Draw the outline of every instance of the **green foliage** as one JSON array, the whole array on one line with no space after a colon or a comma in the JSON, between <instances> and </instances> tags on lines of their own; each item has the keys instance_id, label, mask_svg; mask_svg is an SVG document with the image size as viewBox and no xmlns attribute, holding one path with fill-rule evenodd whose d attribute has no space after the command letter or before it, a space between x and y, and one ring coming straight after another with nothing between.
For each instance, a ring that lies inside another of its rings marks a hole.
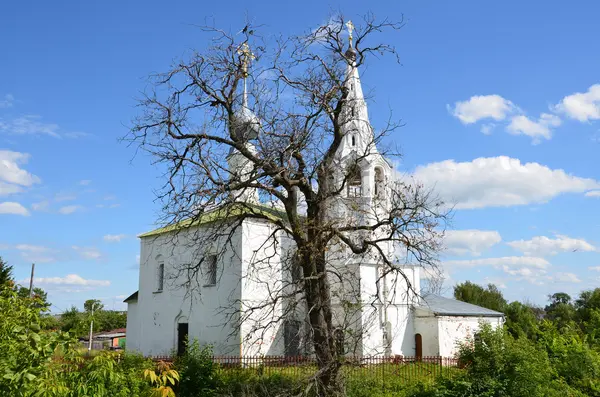
<instances>
[{"instance_id":1,"label":"green foliage","mask_svg":"<svg viewBox=\"0 0 600 397\"><path fill-rule=\"evenodd\" d=\"M153 362L138 356L103 352L92 358L82 357L76 340L67 332L44 330L45 317L44 313L46 309L39 297L30 298L21 296L12 286L5 286L0 292L0 312L3 316L0 325L0 396L23 397L144 397L155 391L143 376L145 370L154 368Z\"/></svg>"},{"instance_id":2,"label":"green foliage","mask_svg":"<svg viewBox=\"0 0 600 397\"><path fill-rule=\"evenodd\" d=\"M51 361L57 349L67 349L74 342L69 336L60 332L42 331L41 311L45 309L37 298L22 298L11 288L5 288L0 293L0 312L2 316L0 323L0 372L0 395L20 396L25 395L25 390L34 387Z\"/></svg>"},{"instance_id":3,"label":"green foliage","mask_svg":"<svg viewBox=\"0 0 600 397\"><path fill-rule=\"evenodd\" d=\"M163 361L158 363L158 364L156 369L146 369L144 372L144 377L150 382L153 387L149 394L152 397L175 397L174 388L179 380L179 373L171 367L171 364Z\"/></svg>"},{"instance_id":4,"label":"green foliage","mask_svg":"<svg viewBox=\"0 0 600 397\"><path fill-rule=\"evenodd\" d=\"M95 311L99 311L103 310L104 306L99 299L89 299L84 302L84 308L85 312L92 312L92 308Z\"/></svg>"},{"instance_id":5,"label":"green foliage","mask_svg":"<svg viewBox=\"0 0 600 397\"><path fill-rule=\"evenodd\" d=\"M214 363L212 359L213 355L212 348L207 346L201 348L197 340L187 345L186 354L176 360L175 365L181 376L177 395L181 397L198 397L205 396L207 397L214 396L221 384L221 381L218 375L218 365Z\"/></svg>"},{"instance_id":6,"label":"green foliage","mask_svg":"<svg viewBox=\"0 0 600 397\"><path fill-rule=\"evenodd\" d=\"M507 305L505 309L505 319L508 332L513 336L517 338L522 337L534 340L538 339L539 329L539 319L534 308L516 301Z\"/></svg>"},{"instance_id":7,"label":"green foliage","mask_svg":"<svg viewBox=\"0 0 600 397\"><path fill-rule=\"evenodd\" d=\"M507 303L502 294L496 286L492 284L490 284L485 288L473 283L468 281L458 284L454 287L454 297L458 300L477 305L493 310L501 312L504 312Z\"/></svg>"},{"instance_id":8,"label":"green foliage","mask_svg":"<svg viewBox=\"0 0 600 397\"><path fill-rule=\"evenodd\" d=\"M90 310L85 312L80 312L77 308L73 306L64 312L61 316L59 323L60 329L63 331L68 332L77 337L84 337L88 335L90 323L92 319L91 308L91 304L88 306ZM107 331L119 328L126 328L127 316L125 312L120 312L107 310L103 310L103 305L95 306L93 317L94 322L93 327L93 332ZM86 303L93 301L89 299Z\"/></svg>"},{"instance_id":9,"label":"green foliage","mask_svg":"<svg viewBox=\"0 0 600 397\"><path fill-rule=\"evenodd\" d=\"M10 286L9 284L13 283L14 281L12 276L12 272L13 268L6 262L0 256L0 290L1 288Z\"/></svg>"}]
</instances>

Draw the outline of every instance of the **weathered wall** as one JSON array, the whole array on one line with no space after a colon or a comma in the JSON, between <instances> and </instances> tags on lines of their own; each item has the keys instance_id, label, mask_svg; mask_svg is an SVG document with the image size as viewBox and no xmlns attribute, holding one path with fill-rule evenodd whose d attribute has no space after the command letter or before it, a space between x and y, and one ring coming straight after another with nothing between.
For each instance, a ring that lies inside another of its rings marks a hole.
<instances>
[{"instance_id":1,"label":"weathered wall","mask_svg":"<svg viewBox=\"0 0 600 397\"><path fill-rule=\"evenodd\" d=\"M494 329L502 325L502 317L477 317L439 316L438 321L439 347L439 355L445 357L454 357L457 352L457 342L472 339L474 335L480 328L480 322L489 323Z\"/></svg>"},{"instance_id":2,"label":"weathered wall","mask_svg":"<svg viewBox=\"0 0 600 397\"><path fill-rule=\"evenodd\" d=\"M140 332L131 342L145 355L159 355L171 353L177 347L177 324L181 322L189 322L189 339L196 338L202 344L213 344L216 354L233 354L240 351L239 337L231 326L224 326L228 321L227 312L222 308L231 308L233 303L239 300L241 296L239 279L241 264L239 255L241 243L241 231L237 231L233 234L218 263L217 286L205 286L206 269L198 274L196 289L189 297L180 284L188 277L178 274L177 270L181 264L198 262L200 258L223 248L225 238L214 240L208 240L208 232L196 229L191 229L179 232L176 236L171 234L142 238L141 245L137 318ZM163 291L157 291L157 281L158 265L162 261L165 265L165 281ZM198 241L206 241L205 245L198 246Z\"/></svg>"},{"instance_id":3,"label":"weathered wall","mask_svg":"<svg viewBox=\"0 0 600 397\"><path fill-rule=\"evenodd\" d=\"M421 334L422 346L422 356L440 356L440 349L438 319L432 315L428 317L423 317L419 316L414 318L414 334L420 334ZM417 351L413 350L413 353L408 356L415 356ZM412 337L414 344L414 335Z\"/></svg>"}]
</instances>

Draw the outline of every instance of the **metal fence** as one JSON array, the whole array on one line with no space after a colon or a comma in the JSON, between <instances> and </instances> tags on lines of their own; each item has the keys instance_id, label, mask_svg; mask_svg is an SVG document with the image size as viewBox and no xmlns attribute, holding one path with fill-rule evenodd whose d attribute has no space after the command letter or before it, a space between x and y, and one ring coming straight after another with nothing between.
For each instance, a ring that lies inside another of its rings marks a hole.
<instances>
[{"instance_id":1,"label":"metal fence","mask_svg":"<svg viewBox=\"0 0 600 397\"><path fill-rule=\"evenodd\" d=\"M458 371L458 360L453 358L435 356L413 357L400 356L384 357L378 356L374 357L345 357L342 368L342 372L347 379L359 378L364 379L371 379L385 382L392 381L401 383L422 380L432 380L438 377L453 377ZM266 376L277 374L288 376L294 378L308 378L316 372L317 368L316 358L309 356L299 356L295 357L281 356L253 356L249 357L231 356L213 356L213 362L219 364L219 371L251 371L259 375ZM156 361L173 361L173 357L167 356L151 357Z\"/></svg>"}]
</instances>

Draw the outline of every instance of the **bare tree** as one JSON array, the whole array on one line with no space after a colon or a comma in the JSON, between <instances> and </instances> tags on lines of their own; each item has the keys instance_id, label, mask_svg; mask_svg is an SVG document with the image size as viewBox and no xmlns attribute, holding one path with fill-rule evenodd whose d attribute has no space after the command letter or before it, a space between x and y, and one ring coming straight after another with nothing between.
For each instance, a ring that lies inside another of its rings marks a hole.
<instances>
[{"instance_id":1,"label":"bare tree","mask_svg":"<svg viewBox=\"0 0 600 397\"><path fill-rule=\"evenodd\" d=\"M319 396L343 394L339 370L346 352L340 341L363 305L384 305L393 299L393 284L402 282L408 292L415 287L404 273L407 265L435 268L446 216L441 202L411 178L397 174L383 159L396 153L381 150L382 138L401 125L391 122L378 131L356 121L365 100L353 94L357 69L374 55L396 54L394 46L374 42L377 33L401 29L402 22L378 21L368 14L356 28L350 24L350 38L346 32L347 21L341 16L332 18L327 24L297 37L266 39L258 35L256 27L250 25L235 34L214 28L201 28L212 37L208 48L175 65L168 73L153 76L151 89L140 102L142 112L136 120L129 139L155 156L165 170L166 183L158 195L163 204L162 222L174 231L197 224L207 225L192 243L197 246L206 240L220 241L218 256L233 252L231 237L248 219L268 224L261 256L252 261L253 268L243 275L266 285L268 299L260 299L231 314L231 321L242 321L253 312L256 331L301 311L309 326L310 344L319 366L315 378ZM372 303L359 295L360 280L348 281L349 276L356 277L349 264L368 260L379 264ZM193 294L202 294L200 278L207 255L199 255L197 259L177 270L185 276L184 287ZM379 160L390 175L366 175L376 182L366 189L364 167ZM283 270L292 276L275 281L268 276L273 270L269 258L280 254ZM294 249L281 254L285 239ZM354 133L362 140L354 148Z\"/></svg>"}]
</instances>

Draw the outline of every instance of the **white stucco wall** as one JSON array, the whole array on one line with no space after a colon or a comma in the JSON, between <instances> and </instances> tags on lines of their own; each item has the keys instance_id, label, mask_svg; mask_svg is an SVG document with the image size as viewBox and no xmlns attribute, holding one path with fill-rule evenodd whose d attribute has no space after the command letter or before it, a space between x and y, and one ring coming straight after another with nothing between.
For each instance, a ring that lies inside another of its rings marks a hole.
<instances>
[{"instance_id":1,"label":"white stucco wall","mask_svg":"<svg viewBox=\"0 0 600 397\"><path fill-rule=\"evenodd\" d=\"M224 241L212 241L203 239L206 233L197 229L190 229L178 233L174 240L172 233L155 237L146 237L141 239L139 288L136 319L139 325L139 333L134 344L144 355L158 355L169 354L177 347L177 322L185 322L189 323L189 339L196 338L202 344L212 344L216 354L233 354L239 351L239 337L234 328L227 324L227 312L222 309L230 307L241 298L240 285L241 261L239 255L241 244L241 231L236 231L231 239L231 244L224 249L224 255L219 259L217 276L218 281L216 286L205 286L202 277L206 277L204 270L199 276L198 284L190 297L180 285L185 277L176 278L178 265L189 263L196 263L200 257L218 249ZM165 281L162 293L157 291L157 269L160 260L165 262ZM198 247L197 241L207 241L206 245Z\"/></svg>"},{"instance_id":2,"label":"white stucco wall","mask_svg":"<svg viewBox=\"0 0 600 397\"><path fill-rule=\"evenodd\" d=\"M440 351L438 319L439 318L433 316L426 317L414 317L414 334L420 334L422 343L422 356L440 356ZM407 356L416 356L416 349L411 354L407 354ZM413 343L415 339L413 334Z\"/></svg>"},{"instance_id":3,"label":"white stucco wall","mask_svg":"<svg viewBox=\"0 0 600 397\"><path fill-rule=\"evenodd\" d=\"M179 232L175 239L170 234L141 238L141 246L138 303L130 306L132 310L128 314L128 327L133 329L130 347L146 355L164 355L172 353L177 345L177 323L189 323L189 339L196 339L202 344L211 344L216 355L281 355L284 351L281 319L283 303L272 298L282 289L281 251L280 235L274 240L273 227L263 222L246 220L232 235L229 243L225 245L226 236L217 241L207 238L213 231L195 229ZM217 285L210 286L203 283L206 274L204 268L198 275L198 281L190 295L180 286L187 276L177 274L178 266L189 263L197 263L200 258L219 252ZM160 261L165 263L165 280L163 292L157 291L157 275ZM244 322L239 326L240 318Z\"/></svg>"},{"instance_id":4,"label":"white stucco wall","mask_svg":"<svg viewBox=\"0 0 600 397\"><path fill-rule=\"evenodd\" d=\"M241 284L242 314L243 321L241 327L242 355L246 356L267 355L282 355L284 348L283 343L282 314L283 304L280 298L283 286L282 281L283 273L281 265L281 239L279 235L273 236L275 226L264 222L251 220L244 222L242 240L242 273Z\"/></svg>"},{"instance_id":5,"label":"white stucco wall","mask_svg":"<svg viewBox=\"0 0 600 397\"><path fill-rule=\"evenodd\" d=\"M489 323L494 329L502 325L502 317L470 317L448 316L438 316L439 351L438 355L445 357L454 357L458 351L457 346L457 342L473 338L474 334L480 329L480 323Z\"/></svg>"},{"instance_id":6,"label":"white stucco wall","mask_svg":"<svg viewBox=\"0 0 600 397\"><path fill-rule=\"evenodd\" d=\"M126 338L126 349L130 351L140 352L140 346L139 348L140 338L139 334L140 330L140 325L138 315L138 309L137 300L133 300L127 303L127 315Z\"/></svg>"}]
</instances>

